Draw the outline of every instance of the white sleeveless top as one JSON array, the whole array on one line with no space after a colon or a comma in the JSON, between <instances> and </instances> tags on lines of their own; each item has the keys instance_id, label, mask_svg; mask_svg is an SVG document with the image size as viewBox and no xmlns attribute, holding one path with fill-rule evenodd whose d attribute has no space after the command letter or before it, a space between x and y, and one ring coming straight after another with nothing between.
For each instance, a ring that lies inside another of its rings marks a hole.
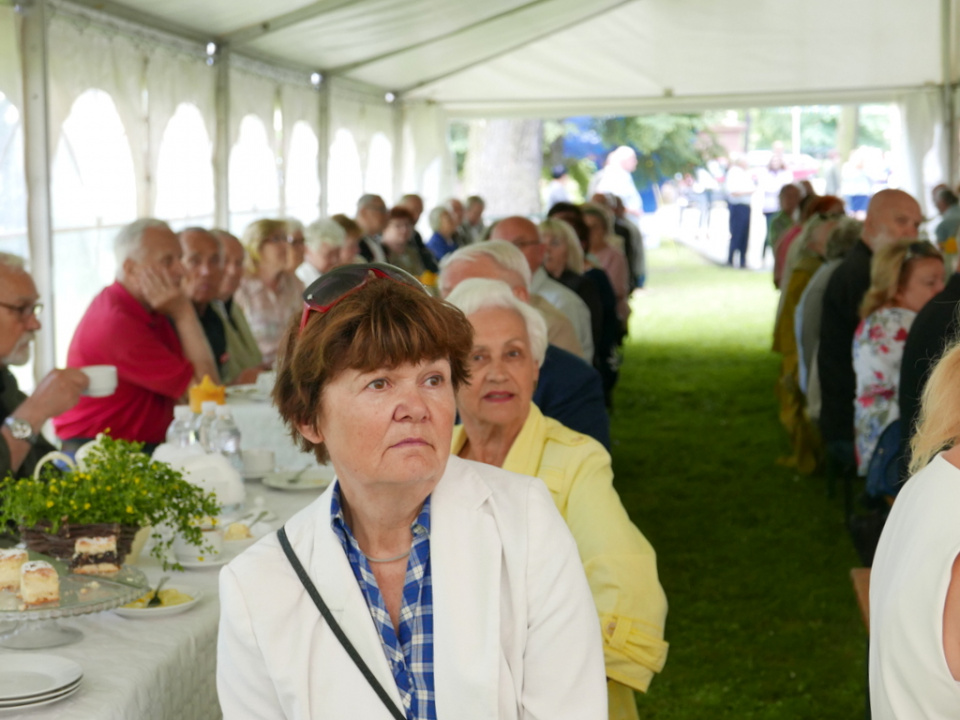
<instances>
[{"instance_id":1,"label":"white sleeveless top","mask_svg":"<svg viewBox=\"0 0 960 720\"><path fill-rule=\"evenodd\" d=\"M873 565L870 584L870 642L869 677L872 717L876 720L911 720L960 718L960 683L954 680L947 665L943 649L943 611L953 563L960 550L960 470L938 455L929 465L908 481L896 500L880 539Z\"/></svg>"}]
</instances>

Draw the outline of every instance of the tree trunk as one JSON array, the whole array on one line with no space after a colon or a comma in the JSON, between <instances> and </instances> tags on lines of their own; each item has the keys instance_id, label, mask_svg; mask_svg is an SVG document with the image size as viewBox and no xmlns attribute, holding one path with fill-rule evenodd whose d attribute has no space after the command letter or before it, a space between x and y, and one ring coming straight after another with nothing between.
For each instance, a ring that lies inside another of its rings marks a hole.
<instances>
[{"instance_id":1,"label":"tree trunk","mask_svg":"<svg viewBox=\"0 0 960 720\"><path fill-rule=\"evenodd\" d=\"M485 217L492 219L515 215L536 215L541 212L540 185L542 158L542 125L540 120L488 120L471 122L464 172L465 194L477 194L484 198L486 205Z\"/></svg>"}]
</instances>

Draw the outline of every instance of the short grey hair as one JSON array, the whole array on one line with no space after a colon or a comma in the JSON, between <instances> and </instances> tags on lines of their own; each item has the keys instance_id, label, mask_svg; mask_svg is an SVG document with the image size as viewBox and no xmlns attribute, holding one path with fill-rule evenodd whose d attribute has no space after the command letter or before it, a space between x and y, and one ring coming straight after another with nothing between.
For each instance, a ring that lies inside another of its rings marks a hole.
<instances>
[{"instance_id":1,"label":"short grey hair","mask_svg":"<svg viewBox=\"0 0 960 720\"><path fill-rule=\"evenodd\" d=\"M531 354L539 367L543 364L548 343L548 334L546 322L539 312L532 307L516 298L509 286L505 282L483 278L473 278L462 281L446 300L459 309L469 318L472 314L485 309L507 309L518 313L524 321L528 334Z\"/></svg>"},{"instance_id":2,"label":"short grey hair","mask_svg":"<svg viewBox=\"0 0 960 720\"><path fill-rule=\"evenodd\" d=\"M341 247L345 244L347 236L345 231L341 225L332 219L318 219L304 229L304 243L312 252L320 252L321 246L334 247Z\"/></svg>"},{"instance_id":3,"label":"short grey hair","mask_svg":"<svg viewBox=\"0 0 960 720\"><path fill-rule=\"evenodd\" d=\"M452 214L447 206L437 206L430 211L428 218L429 225L432 231L437 232L439 231L442 216L445 214L451 215L452 220Z\"/></svg>"},{"instance_id":4,"label":"short grey hair","mask_svg":"<svg viewBox=\"0 0 960 720\"><path fill-rule=\"evenodd\" d=\"M23 257L10 253L4 252L0 252L0 266L12 271L19 271L26 272L26 263Z\"/></svg>"},{"instance_id":5,"label":"short grey hair","mask_svg":"<svg viewBox=\"0 0 960 720\"><path fill-rule=\"evenodd\" d=\"M161 220L154 218L141 218L123 227L116 235L114 241L114 252L118 276L122 271L124 262L133 256L141 249L143 236L148 229L159 228L172 232L168 224Z\"/></svg>"},{"instance_id":6,"label":"short grey hair","mask_svg":"<svg viewBox=\"0 0 960 720\"><path fill-rule=\"evenodd\" d=\"M572 227L566 222L557 218L548 218L541 223L538 228L541 239L546 242L546 236L552 236L562 240L567 247L566 269L570 270L578 275L582 275L584 271L584 255L582 247Z\"/></svg>"},{"instance_id":7,"label":"short grey hair","mask_svg":"<svg viewBox=\"0 0 960 720\"><path fill-rule=\"evenodd\" d=\"M372 205L378 201L386 206L383 199L380 195L368 193L360 197L357 202L357 213L367 207Z\"/></svg>"},{"instance_id":8,"label":"short grey hair","mask_svg":"<svg viewBox=\"0 0 960 720\"><path fill-rule=\"evenodd\" d=\"M528 262L522 252L509 242L501 240L493 240L465 246L445 256L440 263L440 278L439 287L444 287L443 281L446 270L451 266L459 262L474 262L482 257L488 257L506 272L516 273L522 281L524 287L529 293L532 280L532 275Z\"/></svg>"}]
</instances>

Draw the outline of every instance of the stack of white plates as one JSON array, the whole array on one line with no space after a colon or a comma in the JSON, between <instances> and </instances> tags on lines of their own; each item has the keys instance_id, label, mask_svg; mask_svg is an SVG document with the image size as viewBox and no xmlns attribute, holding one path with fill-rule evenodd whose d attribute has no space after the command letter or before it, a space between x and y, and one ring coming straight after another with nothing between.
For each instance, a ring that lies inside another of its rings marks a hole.
<instances>
[{"instance_id":1,"label":"stack of white plates","mask_svg":"<svg viewBox=\"0 0 960 720\"><path fill-rule=\"evenodd\" d=\"M14 709L27 709L53 703L70 696L79 689L83 673L81 666L70 660L52 655L32 654L0 655L0 711Z\"/></svg>"}]
</instances>

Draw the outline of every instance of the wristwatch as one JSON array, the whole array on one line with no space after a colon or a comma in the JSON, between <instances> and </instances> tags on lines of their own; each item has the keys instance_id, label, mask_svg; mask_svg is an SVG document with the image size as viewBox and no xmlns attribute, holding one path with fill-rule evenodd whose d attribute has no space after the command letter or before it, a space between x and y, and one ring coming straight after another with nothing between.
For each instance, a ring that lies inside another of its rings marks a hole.
<instances>
[{"instance_id":1,"label":"wristwatch","mask_svg":"<svg viewBox=\"0 0 960 720\"><path fill-rule=\"evenodd\" d=\"M36 443L38 436L33 430L31 425L28 421L10 416L4 420L4 425L10 428L12 436L16 439L26 441L32 445Z\"/></svg>"}]
</instances>

